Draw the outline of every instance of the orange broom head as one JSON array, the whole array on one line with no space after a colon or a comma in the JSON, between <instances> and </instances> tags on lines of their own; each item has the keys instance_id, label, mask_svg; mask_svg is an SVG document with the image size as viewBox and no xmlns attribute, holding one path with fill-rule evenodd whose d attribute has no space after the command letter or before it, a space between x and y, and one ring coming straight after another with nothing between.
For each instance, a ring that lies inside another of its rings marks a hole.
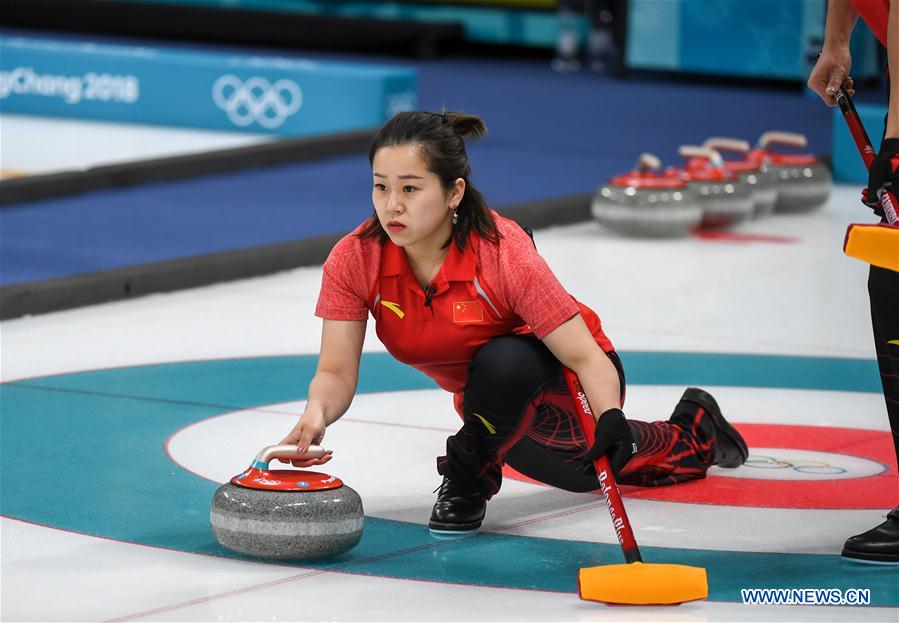
<instances>
[{"instance_id":1,"label":"orange broom head","mask_svg":"<svg viewBox=\"0 0 899 623\"><path fill-rule=\"evenodd\" d=\"M579 595L581 599L614 604L655 605L675 604L708 598L707 574L705 568L668 564L650 564L635 562L630 564L607 565L579 569Z\"/></svg>"},{"instance_id":2,"label":"orange broom head","mask_svg":"<svg viewBox=\"0 0 899 623\"><path fill-rule=\"evenodd\" d=\"M873 265L899 272L899 227L881 224L853 224L848 228L844 244L844 251L846 255L866 262Z\"/></svg>"}]
</instances>

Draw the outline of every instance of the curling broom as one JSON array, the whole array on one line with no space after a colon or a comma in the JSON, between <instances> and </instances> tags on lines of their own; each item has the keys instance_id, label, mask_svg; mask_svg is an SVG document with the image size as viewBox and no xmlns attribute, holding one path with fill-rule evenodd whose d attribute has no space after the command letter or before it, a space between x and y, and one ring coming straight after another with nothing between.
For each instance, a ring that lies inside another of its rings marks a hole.
<instances>
[{"instance_id":1,"label":"curling broom","mask_svg":"<svg viewBox=\"0 0 899 623\"><path fill-rule=\"evenodd\" d=\"M617 604L657 605L676 604L689 601L704 599L708 596L707 574L704 568L670 564L651 564L643 562L607 457L603 456L594 462L600 488L608 504L613 524L627 564L607 565L579 569L578 590L581 599ZM593 445L595 421L585 393L576 374L567 367L563 367L566 382L576 408L578 418L589 445Z\"/></svg>"},{"instance_id":2,"label":"curling broom","mask_svg":"<svg viewBox=\"0 0 899 623\"><path fill-rule=\"evenodd\" d=\"M899 217L896 210L896 198L892 190L882 189L880 199L888 224L849 224L844 242L844 253L873 265L899 272ZM876 154L851 99L845 89L841 87L836 99L866 167L869 168Z\"/></svg>"}]
</instances>

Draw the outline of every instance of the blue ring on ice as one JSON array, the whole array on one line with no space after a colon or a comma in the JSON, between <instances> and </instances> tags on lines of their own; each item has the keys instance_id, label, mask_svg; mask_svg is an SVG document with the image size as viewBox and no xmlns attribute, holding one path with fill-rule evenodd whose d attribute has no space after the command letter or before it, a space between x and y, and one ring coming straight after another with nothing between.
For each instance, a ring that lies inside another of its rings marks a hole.
<instances>
[{"instance_id":1,"label":"blue ring on ice","mask_svg":"<svg viewBox=\"0 0 899 623\"><path fill-rule=\"evenodd\" d=\"M215 484L173 465L163 450L166 440L176 431L195 422L232 411L304 399L316 362L315 355L183 362L79 372L0 384L0 436L2 515L55 528L156 547L231 558L243 557L218 546L209 528L209 509ZM582 567L623 562L617 545L486 533L453 540L433 540L426 525L367 517L363 539L356 548L338 557L300 566L376 576L476 585L576 593L577 570ZM865 392L881 392L875 361L855 359L710 353L636 352L622 354L630 384L709 385ZM895 569L853 564L836 555L742 552L643 547L646 561L703 566L709 571L710 600L741 601L741 588L871 588L872 605L899 606L899 586L895 581ZM435 388L428 378L382 353L362 355L359 393ZM33 448L49 439L55 440L53 486L45 486L46 475L33 467Z\"/></svg>"}]
</instances>

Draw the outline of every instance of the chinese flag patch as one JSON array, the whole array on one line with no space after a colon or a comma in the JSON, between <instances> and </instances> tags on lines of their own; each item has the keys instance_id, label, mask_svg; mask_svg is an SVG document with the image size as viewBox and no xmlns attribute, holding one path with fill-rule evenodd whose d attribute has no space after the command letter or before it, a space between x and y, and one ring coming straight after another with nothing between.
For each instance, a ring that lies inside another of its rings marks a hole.
<instances>
[{"instance_id":1,"label":"chinese flag patch","mask_svg":"<svg viewBox=\"0 0 899 623\"><path fill-rule=\"evenodd\" d=\"M453 317L454 323L472 323L483 322L484 318L483 309L479 301L463 301L461 302L453 302Z\"/></svg>"}]
</instances>

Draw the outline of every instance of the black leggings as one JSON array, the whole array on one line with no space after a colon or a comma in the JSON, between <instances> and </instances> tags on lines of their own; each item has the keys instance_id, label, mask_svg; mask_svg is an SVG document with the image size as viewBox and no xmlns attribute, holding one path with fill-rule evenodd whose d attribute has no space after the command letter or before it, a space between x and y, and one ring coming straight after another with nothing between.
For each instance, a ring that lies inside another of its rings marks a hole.
<instances>
[{"instance_id":1,"label":"black leggings","mask_svg":"<svg viewBox=\"0 0 899 623\"><path fill-rule=\"evenodd\" d=\"M899 272L871 265L869 270L868 287L875 350L897 462L899 464ZM885 68L884 74L887 99L888 103L891 90L889 66ZM881 138L881 144L885 138L889 117L889 111L884 118L884 131ZM874 210L883 223L887 222L883 208Z\"/></svg>"},{"instance_id":2,"label":"black leggings","mask_svg":"<svg viewBox=\"0 0 899 623\"><path fill-rule=\"evenodd\" d=\"M870 269L868 283L872 322L876 353L883 391L897 459L899 464L899 273L872 265Z\"/></svg>"},{"instance_id":3,"label":"black leggings","mask_svg":"<svg viewBox=\"0 0 899 623\"><path fill-rule=\"evenodd\" d=\"M503 463L536 480L568 491L590 491L598 488L595 472L584 458L587 447L559 362L542 342L534 337L509 335L495 338L482 347L471 362L463 398L463 427L447 440L447 455L438 458L438 472L490 497L501 487ZM621 483L648 486L677 483L703 477L714 457L714 429L694 403L680 402L669 421L651 423L629 420L631 431L638 445L638 453L622 470L619 479ZM625 390L624 371L617 354L611 351L608 355L618 371L623 398Z\"/></svg>"}]
</instances>

